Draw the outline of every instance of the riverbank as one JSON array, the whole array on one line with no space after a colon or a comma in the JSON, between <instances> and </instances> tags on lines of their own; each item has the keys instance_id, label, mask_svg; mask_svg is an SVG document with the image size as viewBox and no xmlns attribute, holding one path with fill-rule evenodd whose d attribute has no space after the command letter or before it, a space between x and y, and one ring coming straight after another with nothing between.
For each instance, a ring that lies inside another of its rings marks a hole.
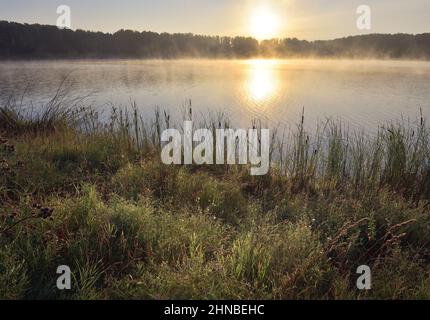
<instances>
[{"instance_id":1,"label":"riverbank","mask_svg":"<svg viewBox=\"0 0 430 320\"><path fill-rule=\"evenodd\" d=\"M336 123L324 123L324 130L313 135L303 130L303 121L284 143L276 140L272 146L281 156L265 176L250 176L248 166L165 166L160 159L160 133L164 127L169 127L169 117L157 111L152 121L143 120L136 112L114 112L109 122L100 123L93 110L68 110L53 100L45 112L29 119L11 106L0 107L0 211L0 298L9 299L268 299L430 299L430 209L430 173L429 132L424 118L408 126L400 123L388 125L372 138L347 133ZM372 290L357 290L357 269L361 265L368 265L372 272ZM72 290L59 291L56 286L58 265L70 266Z\"/></svg>"}]
</instances>

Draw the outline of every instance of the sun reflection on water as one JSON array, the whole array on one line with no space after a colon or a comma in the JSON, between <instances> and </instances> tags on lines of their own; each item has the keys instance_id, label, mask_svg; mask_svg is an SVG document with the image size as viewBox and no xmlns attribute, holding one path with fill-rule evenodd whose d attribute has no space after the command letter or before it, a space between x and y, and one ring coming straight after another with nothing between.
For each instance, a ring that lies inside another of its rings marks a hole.
<instances>
[{"instance_id":1,"label":"sun reflection on water","mask_svg":"<svg viewBox=\"0 0 430 320\"><path fill-rule=\"evenodd\" d=\"M277 62L273 60L251 60L247 62L248 66L246 80L246 93L247 97L255 103L263 107L264 103L267 102L276 96L279 86L279 80L278 76L275 71L276 71Z\"/></svg>"}]
</instances>

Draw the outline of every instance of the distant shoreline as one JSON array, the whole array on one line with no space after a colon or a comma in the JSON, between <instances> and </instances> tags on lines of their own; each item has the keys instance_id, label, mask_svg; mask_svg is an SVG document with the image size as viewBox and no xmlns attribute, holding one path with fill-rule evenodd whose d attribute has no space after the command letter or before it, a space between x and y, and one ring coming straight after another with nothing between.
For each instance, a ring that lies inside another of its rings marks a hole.
<instances>
[{"instance_id":1,"label":"distant shoreline","mask_svg":"<svg viewBox=\"0 0 430 320\"><path fill-rule=\"evenodd\" d=\"M149 59L168 60L201 58L208 59L290 59L305 58L332 59L336 58L345 59L411 60L422 61L430 61L430 33L416 34L373 34L353 36L331 40L305 41L294 38L276 39L258 41L251 37L227 37L196 35L191 33L185 34L176 34L120 30L114 34L76 30L60 29L55 26L0 21L0 60L39 60L62 59L74 60L79 59Z\"/></svg>"},{"instance_id":2,"label":"distant shoreline","mask_svg":"<svg viewBox=\"0 0 430 320\"><path fill-rule=\"evenodd\" d=\"M0 57L0 63L15 62L76 62L81 61L85 62L98 61L121 61L125 62L140 61L163 61L167 62L182 61L228 61L235 62L233 61L243 62L259 60L276 61L323 61L328 62L332 61L334 62L338 61L351 62L415 62L430 62L430 59L410 59L406 58L402 59L382 58L367 57L365 58L356 58L340 57L336 58L324 57L286 57L282 58L266 57L236 58L221 58L187 57L165 58L137 58L115 57L90 57L86 58L78 57L50 57L52 58L44 57Z\"/></svg>"}]
</instances>

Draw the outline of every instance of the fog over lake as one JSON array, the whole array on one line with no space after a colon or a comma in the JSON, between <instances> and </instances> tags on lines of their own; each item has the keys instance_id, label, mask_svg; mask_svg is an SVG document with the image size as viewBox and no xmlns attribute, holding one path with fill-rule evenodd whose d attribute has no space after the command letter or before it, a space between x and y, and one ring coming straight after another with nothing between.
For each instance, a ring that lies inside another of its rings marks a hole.
<instances>
[{"instance_id":1,"label":"fog over lake","mask_svg":"<svg viewBox=\"0 0 430 320\"><path fill-rule=\"evenodd\" d=\"M307 126L315 125L317 121L329 118L341 120L350 127L372 131L381 123L402 118L416 119L420 114L420 108L427 119L430 115L430 62L385 61L275 60L250 60L230 61L208 60L81 60L76 61L38 61L0 62L0 97L5 100L12 95L20 99L23 94L23 105L39 108L54 95L62 81L66 79L63 86L67 88L69 97L85 97L83 104L95 106L107 116L112 105L127 107L134 101L145 116L152 117L156 106L170 113L173 119L181 120L190 100L195 118L225 113L235 126L249 127L253 119L262 119L271 126L278 124L295 125L299 120L304 107Z\"/></svg>"}]
</instances>

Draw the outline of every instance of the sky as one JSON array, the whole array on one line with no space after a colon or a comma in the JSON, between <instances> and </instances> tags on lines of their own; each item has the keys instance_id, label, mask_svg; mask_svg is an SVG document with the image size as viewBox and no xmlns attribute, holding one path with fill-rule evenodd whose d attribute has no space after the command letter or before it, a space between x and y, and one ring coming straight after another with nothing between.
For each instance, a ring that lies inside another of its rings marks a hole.
<instances>
[{"instance_id":1,"label":"sky","mask_svg":"<svg viewBox=\"0 0 430 320\"><path fill-rule=\"evenodd\" d=\"M272 37L295 37L308 40L331 39L351 35L371 33L419 33L430 32L430 0L159 0L155 1L151 0L0 0L0 20L55 25L58 17L56 10L59 5L68 5L71 9L71 28L95 31L114 32L120 29L145 30L159 32L189 32L208 35L253 36L257 38ZM359 16L356 11L360 5L368 5L371 10L371 30L358 29L356 22Z\"/></svg>"}]
</instances>

